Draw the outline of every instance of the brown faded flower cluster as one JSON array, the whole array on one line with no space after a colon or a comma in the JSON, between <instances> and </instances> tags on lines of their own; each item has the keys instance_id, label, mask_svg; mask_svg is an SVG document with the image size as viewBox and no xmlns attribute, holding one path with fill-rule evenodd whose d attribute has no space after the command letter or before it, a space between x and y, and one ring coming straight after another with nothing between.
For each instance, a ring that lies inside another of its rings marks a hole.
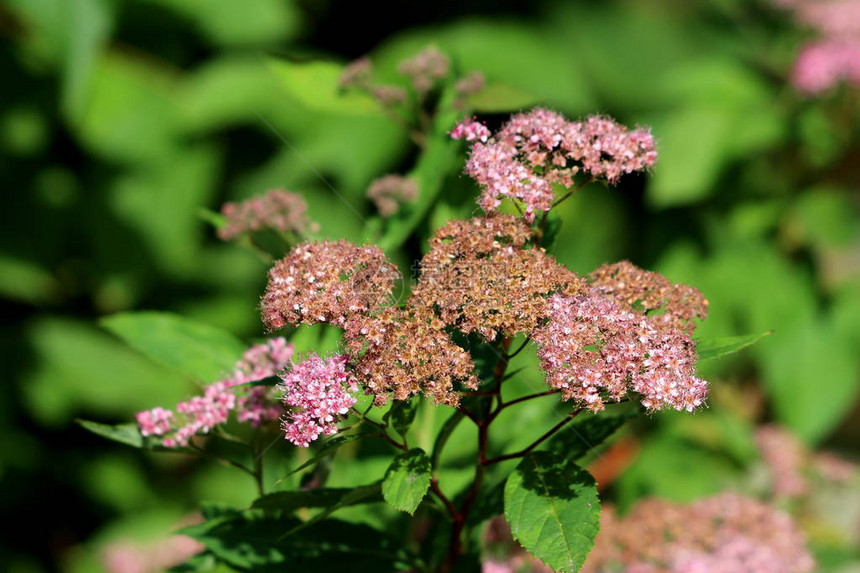
<instances>
[{"instance_id":1,"label":"brown faded flower cluster","mask_svg":"<svg viewBox=\"0 0 860 573\"><path fill-rule=\"evenodd\" d=\"M411 79L414 89L421 94L428 92L440 81L447 77L450 67L450 58L434 46L428 46L412 57L400 63L397 71Z\"/></svg>"},{"instance_id":2,"label":"brown faded flower cluster","mask_svg":"<svg viewBox=\"0 0 860 573\"><path fill-rule=\"evenodd\" d=\"M387 306L398 272L377 247L357 246L344 241L301 244L270 270L268 286L261 303L263 320L271 330L290 324L330 323L344 328L349 364L368 392L376 396L378 404L384 402L389 395L402 401L419 392L429 396L437 403L456 405L459 400L456 383L473 390L479 383L473 372L474 366L468 353L453 342L439 319L426 309L407 304L404 309Z\"/></svg>"},{"instance_id":3,"label":"brown faded flower cluster","mask_svg":"<svg viewBox=\"0 0 860 573\"><path fill-rule=\"evenodd\" d=\"M389 217L397 213L400 209L401 204L412 201L418 196L418 187L414 180L398 175L389 174L372 181L367 191L367 195L374 203L382 217Z\"/></svg>"},{"instance_id":4,"label":"brown faded flower cluster","mask_svg":"<svg viewBox=\"0 0 860 573\"><path fill-rule=\"evenodd\" d=\"M306 202L301 195L280 189L269 191L261 196L252 198L242 202L224 204L221 211L226 220L225 224L217 233L222 240L230 240L241 235L265 229L272 229L280 232L302 234L309 230L313 231L316 225L308 219Z\"/></svg>"},{"instance_id":5,"label":"brown faded flower cluster","mask_svg":"<svg viewBox=\"0 0 860 573\"><path fill-rule=\"evenodd\" d=\"M609 508L604 508L600 531L593 550L581 571L585 573L607 573L619 571L642 573L806 573L814 570L815 564L806 547L804 535L789 516L759 501L731 493L726 493L687 505L680 505L654 499L642 501L626 517L620 518Z\"/></svg>"},{"instance_id":6,"label":"brown faded flower cluster","mask_svg":"<svg viewBox=\"0 0 860 573\"><path fill-rule=\"evenodd\" d=\"M460 400L455 391L455 383L460 383L464 388L476 389L479 383L473 372L474 366L468 353L453 342L442 328L443 324L426 310L389 308L374 316L367 316L349 322L345 334L348 349L354 357L354 369L357 376L376 397L378 404L384 402L389 394L396 400L405 400L419 393L429 396L438 404L456 405Z\"/></svg>"},{"instance_id":7,"label":"brown faded flower cluster","mask_svg":"<svg viewBox=\"0 0 860 573\"><path fill-rule=\"evenodd\" d=\"M369 58L363 57L347 65L342 72L339 83L341 89L363 92L372 97L385 108L392 108L416 102L423 103L431 93L439 90L449 78L454 79L455 107L463 107L467 98L483 89L485 82L481 73L473 72L459 78L453 74L450 59L447 55L434 46L428 46L412 56L400 62L397 68L398 72L409 80L409 90L399 85L376 83L374 76L374 68Z\"/></svg>"},{"instance_id":8,"label":"brown faded flower cluster","mask_svg":"<svg viewBox=\"0 0 860 573\"><path fill-rule=\"evenodd\" d=\"M509 215L495 215L463 221L453 221L439 229L430 242L431 248L420 264L420 278L413 295L414 304L435 312L445 325L466 333L476 332L488 340L495 340L500 333L506 336L531 332L547 314L548 299L557 292L571 297L582 290L584 282L574 273L561 265L541 249L527 245L532 230L523 220Z\"/></svg>"},{"instance_id":9,"label":"brown faded flower cluster","mask_svg":"<svg viewBox=\"0 0 860 573\"><path fill-rule=\"evenodd\" d=\"M399 277L399 271L376 246L357 246L343 240L300 244L270 270L267 288L261 303L263 323L272 330L291 324L331 323L342 326L350 319L380 308L386 303L392 293L395 282Z\"/></svg>"},{"instance_id":10,"label":"brown faded flower cluster","mask_svg":"<svg viewBox=\"0 0 860 573\"><path fill-rule=\"evenodd\" d=\"M694 288L683 284L674 284L660 274L638 268L627 260L618 263L603 265L589 275L589 282L601 292L633 311L640 311L647 314L658 322L691 333L695 328L694 318L706 319L709 304L701 292Z\"/></svg>"}]
</instances>

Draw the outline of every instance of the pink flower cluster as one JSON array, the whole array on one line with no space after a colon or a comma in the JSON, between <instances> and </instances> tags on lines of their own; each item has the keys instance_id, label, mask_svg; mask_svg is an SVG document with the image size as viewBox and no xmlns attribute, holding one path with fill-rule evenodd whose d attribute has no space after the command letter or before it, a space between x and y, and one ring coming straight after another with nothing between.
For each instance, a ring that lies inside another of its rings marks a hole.
<instances>
[{"instance_id":1,"label":"pink flower cluster","mask_svg":"<svg viewBox=\"0 0 860 573\"><path fill-rule=\"evenodd\" d=\"M792 75L792 83L798 91L811 95L821 94L843 83L860 88L860 0L773 0L778 6L792 11L795 22L817 32L818 38L804 46L796 58Z\"/></svg>"},{"instance_id":2,"label":"pink flower cluster","mask_svg":"<svg viewBox=\"0 0 860 573\"><path fill-rule=\"evenodd\" d=\"M820 494L824 491L835 486L850 484L855 479L860 477L860 467L831 452L813 452L795 435L787 429L773 424L768 424L758 428L755 435L755 441L770 478L770 494L778 500L800 500L810 496Z\"/></svg>"},{"instance_id":3,"label":"pink flower cluster","mask_svg":"<svg viewBox=\"0 0 860 573\"><path fill-rule=\"evenodd\" d=\"M203 394L177 404L175 413L160 407L137 413L136 418L141 435L162 437L162 445L169 448L186 446L194 435L207 433L220 424L226 423L231 412L235 412L238 420L249 423L256 427L266 422L278 419L283 410L273 396L271 388L264 386L248 386L248 383L276 375L289 366L293 353L293 345L287 343L284 338L274 338L248 349L237 364L231 376L206 387Z\"/></svg>"},{"instance_id":4,"label":"pink flower cluster","mask_svg":"<svg viewBox=\"0 0 860 573\"><path fill-rule=\"evenodd\" d=\"M419 107L424 103L429 93L437 89L453 75L455 97L453 105L458 108L463 107L468 97L482 90L485 82L481 73L472 72L462 77L456 77L451 73L450 58L436 47L428 46L413 56L400 62L397 68L400 74L409 78L412 90L408 90L398 85L376 83L374 79L374 68L369 58L363 57L346 66L341 75L339 83L342 90L354 90L366 93L387 109L418 103Z\"/></svg>"},{"instance_id":5,"label":"pink flower cluster","mask_svg":"<svg viewBox=\"0 0 860 573\"><path fill-rule=\"evenodd\" d=\"M279 189L269 191L262 196L249 199L239 203L225 203L220 211L226 219L226 224L218 232L219 237L224 240L229 240L241 235L265 229L272 229L282 232L301 235L309 229L313 230L316 226L307 219L307 206L302 195Z\"/></svg>"},{"instance_id":6,"label":"pink flower cluster","mask_svg":"<svg viewBox=\"0 0 860 573\"><path fill-rule=\"evenodd\" d=\"M538 175L526 165L516 160L516 149L508 145L499 143L479 143L474 146L465 170L484 188L478 203L487 214L497 210L503 197L520 200L525 206L525 218L529 221L534 221L535 211L550 211L554 197L552 186L548 181Z\"/></svg>"},{"instance_id":7,"label":"pink flower cluster","mask_svg":"<svg viewBox=\"0 0 860 573\"><path fill-rule=\"evenodd\" d=\"M593 549L582 569L582 573L607 573L619 571L642 573L810 573L815 567L815 562L807 549L803 533L789 516L764 503L732 493L726 493L687 505L679 505L656 499L642 501L625 516L619 518L610 506L603 509L600 530Z\"/></svg>"},{"instance_id":8,"label":"pink flower cluster","mask_svg":"<svg viewBox=\"0 0 860 573\"><path fill-rule=\"evenodd\" d=\"M797 23L812 29L826 37L843 37L860 35L860 3L856 0L773 0L774 4L782 8L792 10L794 19Z\"/></svg>"},{"instance_id":9,"label":"pink flower cluster","mask_svg":"<svg viewBox=\"0 0 860 573\"><path fill-rule=\"evenodd\" d=\"M357 381L347 369L347 357L339 354L325 360L314 354L281 376L282 381L279 387L283 394L283 401L287 406L300 409L289 414L283 423L283 429L288 440L297 446L306 447L322 435L331 435L337 432L336 422L341 419L357 401L354 395L359 390Z\"/></svg>"},{"instance_id":10,"label":"pink flower cluster","mask_svg":"<svg viewBox=\"0 0 860 573\"><path fill-rule=\"evenodd\" d=\"M793 72L792 82L799 91L809 94L817 94L822 93L843 82L860 88L860 38L849 39L828 39L811 43L804 46L796 60Z\"/></svg>"},{"instance_id":11,"label":"pink flower cluster","mask_svg":"<svg viewBox=\"0 0 860 573\"><path fill-rule=\"evenodd\" d=\"M398 175L389 174L372 181L368 188L367 195L374 203L382 217L390 217L397 213L403 203L414 201L419 192L417 183L412 179Z\"/></svg>"},{"instance_id":12,"label":"pink flower cluster","mask_svg":"<svg viewBox=\"0 0 860 573\"><path fill-rule=\"evenodd\" d=\"M535 211L548 211L554 201L553 184L572 187L576 173L584 173L595 179L602 179L614 184L624 174L642 170L655 165L657 155L653 136L645 129L630 130L606 117L592 116L583 121L569 121L562 115L552 111L538 108L530 112L516 115L491 138L473 119L454 127L451 136L474 141L466 170L484 189L479 204L486 212L497 209L502 198L517 199L523 203L527 220L533 220Z\"/></svg>"},{"instance_id":13,"label":"pink flower cluster","mask_svg":"<svg viewBox=\"0 0 860 573\"><path fill-rule=\"evenodd\" d=\"M450 67L450 59L436 47L428 46L412 57L400 63L397 70L402 74L411 78L414 89L420 94L424 94L431 90L437 83L447 77Z\"/></svg>"},{"instance_id":14,"label":"pink flower cluster","mask_svg":"<svg viewBox=\"0 0 860 573\"><path fill-rule=\"evenodd\" d=\"M181 535L173 535L168 538L154 543L145 544L128 542L119 542L108 546L100 553L100 560L107 573L159 573L181 564L205 549L203 544L187 536Z\"/></svg>"},{"instance_id":15,"label":"pink flower cluster","mask_svg":"<svg viewBox=\"0 0 860 573\"><path fill-rule=\"evenodd\" d=\"M807 461L808 454L802 442L795 436L786 430L774 425L767 425L759 428L756 432L755 438L756 444L771 475L773 494L779 499L794 498L804 495L807 491L809 486L808 482L802 471Z\"/></svg>"},{"instance_id":16,"label":"pink flower cluster","mask_svg":"<svg viewBox=\"0 0 860 573\"><path fill-rule=\"evenodd\" d=\"M464 140L468 142L477 141L486 142L492 134L490 130L483 124L473 119L461 121L449 132L450 138L458 140Z\"/></svg>"},{"instance_id":17,"label":"pink flower cluster","mask_svg":"<svg viewBox=\"0 0 860 573\"><path fill-rule=\"evenodd\" d=\"M322 322L343 325L349 319L382 307L389 299L399 275L397 267L390 263L381 249L371 245L358 246L342 240L300 244L270 269L267 288L261 303L263 321L270 330L280 328L288 324L314 324Z\"/></svg>"},{"instance_id":18,"label":"pink flower cluster","mask_svg":"<svg viewBox=\"0 0 860 573\"><path fill-rule=\"evenodd\" d=\"M593 288L588 294L574 297L554 296L550 299L550 317L548 322L534 331L532 338L538 345L538 355L550 386L561 391L564 399L574 399L593 411L603 410L606 400L618 401L630 391L640 394L642 405L653 410L668 406L681 410L691 411L704 404L709 384L695 375L696 356L694 343L688 334L676 327L655 322L647 316L624 309L614 300Z\"/></svg>"},{"instance_id":19,"label":"pink flower cluster","mask_svg":"<svg viewBox=\"0 0 860 573\"><path fill-rule=\"evenodd\" d=\"M785 565L781 556L776 553L776 549L745 536L741 535L729 539L723 540L707 553L680 549L672 564L672 573L737 573L741 572L756 573L783 573Z\"/></svg>"}]
</instances>

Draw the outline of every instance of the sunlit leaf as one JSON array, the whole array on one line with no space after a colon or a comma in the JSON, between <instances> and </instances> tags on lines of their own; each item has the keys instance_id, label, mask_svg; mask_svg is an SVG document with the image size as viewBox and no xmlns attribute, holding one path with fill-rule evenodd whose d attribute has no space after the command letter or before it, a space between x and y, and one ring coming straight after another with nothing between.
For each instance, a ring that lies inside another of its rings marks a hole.
<instances>
[{"instance_id":1,"label":"sunlit leaf","mask_svg":"<svg viewBox=\"0 0 860 573\"><path fill-rule=\"evenodd\" d=\"M754 344L763 338L773 333L773 330L758 334L726 337L698 339L697 344L697 350L700 361L711 359L737 352Z\"/></svg>"},{"instance_id":2,"label":"sunlit leaf","mask_svg":"<svg viewBox=\"0 0 860 573\"><path fill-rule=\"evenodd\" d=\"M144 448L144 439L141 435L137 425L132 423L119 425L109 425L86 420L75 420L79 425L89 431L114 441L137 448Z\"/></svg>"},{"instance_id":3,"label":"sunlit leaf","mask_svg":"<svg viewBox=\"0 0 860 573\"><path fill-rule=\"evenodd\" d=\"M430 485L431 473L431 467L430 460L422 449L415 448L397 456L392 462L385 475L382 485L382 492L385 499L391 506L398 510L413 514L424 497Z\"/></svg>"},{"instance_id":4,"label":"sunlit leaf","mask_svg":"<svg viewBox=\"0 0 860 573\"><path fill-rule=\"evenodd\" d=\"M270 59L269 67L279 81L280 86L310 109L349 115L359 115L382 116L382 111L376 102L365 95L351 92L343 93L339 87L339 79L343 69L343 65L333 62L321 61L294 62L281 59Z\"/></svg>"},{"instance_id":5,"label":"sunlit leaf","mask_svg":"<svg viewBox=\"0 0 860 573\"><path fill-rule=\"evenodd\" d=\"M101 320L103 326L124 341L156 362L204 381L214 381L230 373L246 348L242 343L228 332L169 313L147 311L111 315Z\"/></svg>"},{"instance_id":6,"label":"sunlit leaf","mask_svg":"<svg viewBox=\"0 0 860 573\"><path fill-rule=\"evenodd\" d=\"M578 571L593 546L595 537L599 529L600 505L594 480L587 472L565 457L543 452L527 454L507 479L505 490L505 516L514 537L524 548L555 570L570 573Z\"/></svg>"},{"instance_id":7,"label":"sunlit leaf","mask_svg":"<svg viewBox=\"0 0 860 573\"><path fill-rule=\"evenodd\" d=\"M332 508L332 510L360 503L370 503L383 501L380 483L375 483L370 485L351 488L321 488L306 490L276 492L262 497L254 501L252 507L256 509L273 510L284 512L292 512L300 508Z\"/></svg>"}]
</instances>

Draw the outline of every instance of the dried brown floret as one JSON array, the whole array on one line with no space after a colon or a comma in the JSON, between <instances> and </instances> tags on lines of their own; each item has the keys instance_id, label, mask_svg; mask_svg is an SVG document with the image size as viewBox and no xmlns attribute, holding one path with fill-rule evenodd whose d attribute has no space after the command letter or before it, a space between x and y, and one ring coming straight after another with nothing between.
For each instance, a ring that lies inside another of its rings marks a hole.
<instances>
[{"instance_id":1,"label":"dried brown floret","mask_svg":"<svg viewBox=\"0 0 860 573\"><path fill-rule=\"evenodd\" d=\"M217 233L222 240L230 240L238 236L266 229L271 229L285 233L304 234L307 230L315 231L316 225L308 219L306 202L301 195L280 189L273 189L260 196L237 203L228 202L222 206L221 212L225 219L225 224Z\"/></svg>"},{"instance_id":2,"label":"dried brown floret","mask_svg":"<svg viewBox=\"0 0 860 573\"><path fill-rule=\"evenodd\" d=\"M491 217L451 222L440 229L431 241L431 251L422 259L420 279L413 292L412 304L434 310L444 323L465 333L476 332L493 341L499 333L510 335L532 331L547 314L549 297L556 293L575 295L582 290L583 282L576 274L559 264L541 249L529 247L526 243L532 231L521 219L505 215L496 215Z\"/></svg>"},{"instance_id":3,"label":"dried brown floret","mask_svg":"<svg viewBox=\"0 0 860 573\"><path fill-rule=\"evenodd\" d=\"M628 261L623 261L617 263L604 265L598 268L589 275L589 280L597 289L634 310L645 312L662 322L691 333L695 327L694 318L703 319L707 317L709 303L699 290L686 285L673 283L658 273L640 269ZM662 314L652 312L662 310Z\"/></svg>"},{"instance_id":4,"label":"dried brown floret","mask_svg":"<svg viewBox=\"0 0 860 573\"><path fill-rule=\"evenodd\" d=\"M412 201L418 196L418 186L414 180L399 175L389 174L372 181L368 188L367 195L374 203L382 217L389 217L397 213L400 209L401 204Z\"/></svg>"},{"instance_id":5,"label":"dried brown floret","mask_svg":"<svg viewBox=\"0 0 860 573\"><path fill-rule=\"evenodd\" d=\"M353 357L353 371L362 384L383 403L390 394L395 400L405 400L414 395L422 393L430 397L438 404L457 405L459 400L453 384L460 383L464 388L475 389L478 385L470 355L452 341L439 320L429 312L419 309L406 309L388 308L373 316L362 316L348 322L344 336L349 350Z\"/></svg>"},{"instance_id":6,"label":"dried brown floret","mask_svg":"<svg viewBox=\"0 0 860 573\"><path fill-rule=\"evenodd\" d=\"M342 325L350 318L381 308L391 295L395 282L399 277L398 269L390 263L383 252L375 246L359 246L341 240L300 244L270 269L267 288L261 302L262 318L268 328L274 330L288 324L312 324L324 322Z\"/></svg>"}]
</instances>

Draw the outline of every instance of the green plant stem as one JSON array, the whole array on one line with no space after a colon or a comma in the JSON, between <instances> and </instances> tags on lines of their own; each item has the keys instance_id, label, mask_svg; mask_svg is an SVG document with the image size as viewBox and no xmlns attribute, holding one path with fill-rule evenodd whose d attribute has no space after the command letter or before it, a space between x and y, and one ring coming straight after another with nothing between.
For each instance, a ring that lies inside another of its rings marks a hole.
<instances>
[{"instance_id":1,"label":"green plant stem","mask_svg":"<svg viewBox=\"0 0 860 573\"><path fill-rule=\"evenodd\" d=\"M382 438L401 451L408 451L408 445L405 440L401 442L391 437L387 431L387 426L379 422L373 420L369 418L364 414L353 407L353 412L360 417L361 421L369 424L377 428L379 431L376 435Z\"/></svg>"},{"instance_id":2,"label":"green plant stem","mask_svg":"<svg viewBox=\"0 0 860 573\"><path fill-rule=\"evenodd\" d=\"M254 468L253 468L258 494L261 497L265 495L264 476L264 451L261 447L260 441L261 437L260 432L256 430L253 440L253 456Z\"/></svg>"},{"instance_id":3,"label":"green plant stem","mask_svg":"<svg viewBox=\"0 0 860 573\"><path fill-rule=\"evenodd\" d=\"M510 359L508 352L511 342L511 337L505 337L499 344L498 360L494 371L492 384L486 406L486 410L480 417L462 407L457 409L476 424L478 431L478 458L473 479L467 490L459 510L452 504L448 506L453 522L449 542L449 547L445 559L439 567L439 573L450 573L462 552L463 536L469 515L479 494L486 470L485 460L489 438L490 415L493 410L493 400L501 402L501 387Z\"/></svg>"}]
</instances>

